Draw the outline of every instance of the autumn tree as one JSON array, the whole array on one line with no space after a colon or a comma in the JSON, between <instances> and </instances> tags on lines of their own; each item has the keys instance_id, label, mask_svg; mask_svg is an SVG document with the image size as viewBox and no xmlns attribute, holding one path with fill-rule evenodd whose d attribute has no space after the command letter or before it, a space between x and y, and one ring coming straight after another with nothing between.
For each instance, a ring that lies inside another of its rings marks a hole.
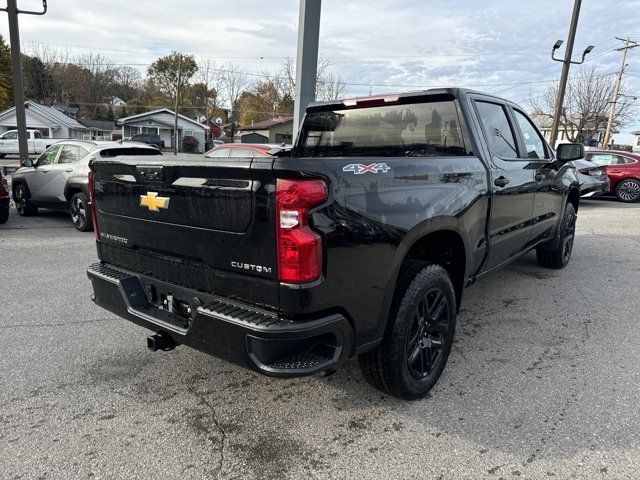
<instances>
[{"instance_id":1,"label":"autumn tree","mask_svg":"<svg viewBox=\"0 0 640 480\"><path fill-rule=\"evenodd\" d=\"M559 128L564 130L568 140L572 142L582 142L592 137L601 129L606 127L611 106L611 102L615 85L614 75L604 74L594 66L579 69L576 74L569 79L566 90L563 108L559 121ZM558 84L550 84L542 96L531 100L534 115L544 116L552 119L555 106ZM635 116L637 110L625 95L626 89L623 85L620 96L616 106L613 121L613 127L618 129L629 123Z\"/></svg>"},{"instance_id":2,"label":"autumn tree","mask_svg":"<svg viewBox=\"0 0 640 480\"><path fill-rule=\"evenodd\" d=\"M159 58L150 65L147 71L149 80L152 84L166 99L171 105L175 105L176 97L182 100L183 90L183 85L188 85L191 79L199 68L193 55L185 55L174 51L170 55ZM180 79L181 77L180 85L178 85L178 75L179 63L181 72Z\"/></svg>"},{"instance_id":3,"label":"autumn tree","mask_svg":"<svg viewBox=\"0 0 640 480\"><path fill-rule=\"evenodd\" d=\"M223 70L222 81L222 85L224 86L225 100L230 109L229 121L230 125L228 133L230 137L234 136L237 130L242 114L243 102L240 102L241 95L251 86L253 79L249 72L235 65L229 65Z\"/></svg>"},{"instance_id":4,"label":"autumn tree","mask_svg":"<svg viewBox=\"0 0 640 480\"><path fill-rule=\"evenodd\" d=\"M319 100L332 100L344 97L347 93L347 85L343 78L335 73L331 72L331 65L328 59L321 57L318 62L316 79L316 98ZM289 57L282 63L278 76L282 81L283 94L286 93L293 99L295 96L295 62L293 58Z\"/></svg>"},{"instance_id":5,"label":"autumn tree","mask_svg":"<svg viewBox=\"0 0 640 480\"><path fill-rule=\"evenodd\" d=\"M0 34L0 110L4 110L11 107L13 103L12 76L12 72L9 46L4 42L4 38Z\"/></svg>"},{"instance_id":6,"label":"autumn tree","mask_svg":"<svg viewBox=\"0 0 640 480\"><path fill-rule=\"evenodd\" d=\"M265 80L260 81L250 90L243 92L239 101L240 119L240 124L247 125L255 121L261 121L280 116L289 115L293 113L293 99L283 89L278 78L270 78L265 75Z\"/></svg>"}]
</instances>

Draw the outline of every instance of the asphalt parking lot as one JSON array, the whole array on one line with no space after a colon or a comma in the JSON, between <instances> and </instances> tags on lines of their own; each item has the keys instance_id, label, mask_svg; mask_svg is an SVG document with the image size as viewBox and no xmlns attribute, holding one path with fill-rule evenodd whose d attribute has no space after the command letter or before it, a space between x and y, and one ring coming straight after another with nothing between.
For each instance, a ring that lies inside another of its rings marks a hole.
<instances>
[{"instance_id":1,"label":"asphalt parking lot","mask_svg":"<svg viewBox=\"0 0 640 480\"><path fill-rule=\"evenodd\" d=\"M537 267L533 253L466 290L453 351L444 375L426 400L409 403L381 395L364 382L354 360L333 376L286 380L268 379L182 346L171 352L151 353L145 346L146 331L93 305L85 268L96 259L93 235L75 232L67 216L49 211L33 218L19 218L13 209L9 223L0 227L0 479L151 478L431 478L435 479L482 478L639 478L640 466L640 204L628 205L608 200L584 200L579 213L578 230L571 265L561 272Z\"/></svg>"}]
</instances>

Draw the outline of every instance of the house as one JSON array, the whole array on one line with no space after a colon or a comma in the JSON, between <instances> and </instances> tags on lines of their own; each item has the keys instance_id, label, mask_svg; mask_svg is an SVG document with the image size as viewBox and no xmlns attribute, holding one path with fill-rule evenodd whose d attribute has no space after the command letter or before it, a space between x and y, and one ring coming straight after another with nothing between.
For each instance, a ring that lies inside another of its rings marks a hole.
<instances>
[{"instance_id":1,"label":"house","mask_svg":"<svg viewBox=\"0 0 640 480\"><path fill-rule=\"evenodd\" d=\"M109 102L108 106L110 106L114 110L121 110L124 108L126 108L127 104L122 98L116 96Z\"/></svg>"},{"instance_id":2,"label":"house","mask_svg":"<svg viewBox=\"0 0 640 480\"><path fill-rule=\"evenodd\" d=\"M134 135L142 133L158 134L165 144L166 148L173 148L174 129L175 113L167 108L160 109L131 116L119 119L117 123L121 128L121 132L122 138L129 138ZM178 114L178 148L182 150L182 142L185 136L189 136L194 137L198 143L196 151L200 152L204 152L206 137L208 126L202 124L186 116Z\"/></svg>"},{"instance_id":3,"label":"house","mask_svg":"<svg viewBox=\"0 0 640 480\"><path fill-rule=\"evenodd\" d=\"M234 138L234 142L241 143L285 143L289 144L293 143L293 117L277 117L267 120L253 123L250 125L240 127Z\"/></svg>"},{"instance_id":4,"label":"house","mask_svg":"<svg viewBox=\"0 0 640 480\"><path fill-rule=\"evenodd\" d=\"M531 118L546 140L549 141L552 124L552 116L533 112ZM602 145L606 129L606 121L588 138L583 140L583 145L594 147ZM559 143L571 143L570 137L574 137L575 131L568 131L560 125L558 129L555 148ZM612 129L612 133L618 133L617 129Z\"/></svg>"},{"instance_id":5,"label":"house","mask_svg":"<svg viewBox=\"0 0 640 480\"><path fill-rule=\"evenodd\" d=\"M634 152L640 152L640 131L636 131L632 132L632 134L635 138L632 146Z\"/></svg>"},{"instance_id":6,"label":"house","mask_svg":"<svg viewBox=\"0 0 640 480\"><path fill-rule=\"evenodd\" d=\"M89 119L78 119L78 122L86 127L87 131L83 135L83 140L112 140L112 134L115 129L115 122L111 121L105 121Z\"/></svg>"},{"instance_id":7,"label":"house","mask_svg":"<svg viewBox=\"0 0 640 480\"><path fill-rule=\"evenodd\" d=\"M72 138L81 139L86 132L87 128L74 119L66 115L56 108L47 106L28 100L25 104L26 121L28 129L36 129L40 131L43 137L48 138L59 138L57 139ZM0 135L8 130L17 129L17 122L15 112L15 106L0 113Z\"/></svg>"},{"instance_id":8,"label":"house","mask_svg":"<svg viewBox=\"0 0 640 480\"><path fill-rule=\"evenodd\" d=\"M79 107L73 107L69 104L65 104L57 102L53 104L53 107L71 118L76 119L79 112Z\"/></svg>"}]
</instances>

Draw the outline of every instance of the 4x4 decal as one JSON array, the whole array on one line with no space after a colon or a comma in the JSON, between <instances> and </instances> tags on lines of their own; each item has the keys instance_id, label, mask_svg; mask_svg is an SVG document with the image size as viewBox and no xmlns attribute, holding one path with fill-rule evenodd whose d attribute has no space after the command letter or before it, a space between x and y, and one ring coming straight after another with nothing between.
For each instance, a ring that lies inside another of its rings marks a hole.
<instances>
[{"instance_id":1,"label":"4x4 decal","mask_svg":"<svg viewBox=\"0 0 640 480\"><path fill-rule=\"evenodd\" d=\"M390 167L385 163L374 163L369 165L361 164L350 164L343 167L343 172L352 172L356 175L367 173L372 173L376 174L380 172L385 173L389 171Z\"/></svg>"}]
</instances>

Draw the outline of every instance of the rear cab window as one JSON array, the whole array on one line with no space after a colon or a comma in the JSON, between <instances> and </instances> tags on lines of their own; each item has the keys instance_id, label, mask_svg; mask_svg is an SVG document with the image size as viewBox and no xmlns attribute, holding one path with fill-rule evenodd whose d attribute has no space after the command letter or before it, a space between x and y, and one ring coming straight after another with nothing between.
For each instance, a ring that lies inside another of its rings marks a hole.
<instances>
[{"instance_id":1,"label":"rear cab window","mask_svg":"<svg viewBox=\"0 0 640 480\"><path fill-rule=\"evenodd\" d=\"M404 103L377 106L349 108L330 108L307 112L299 140L294 154L301 157L382 156L404 157L417 156L457 156L470 155L469 148L466 144L456 100L435 95L433 100L426 96L419 100L403 99Z\"/></svg>"}]
</instances>

